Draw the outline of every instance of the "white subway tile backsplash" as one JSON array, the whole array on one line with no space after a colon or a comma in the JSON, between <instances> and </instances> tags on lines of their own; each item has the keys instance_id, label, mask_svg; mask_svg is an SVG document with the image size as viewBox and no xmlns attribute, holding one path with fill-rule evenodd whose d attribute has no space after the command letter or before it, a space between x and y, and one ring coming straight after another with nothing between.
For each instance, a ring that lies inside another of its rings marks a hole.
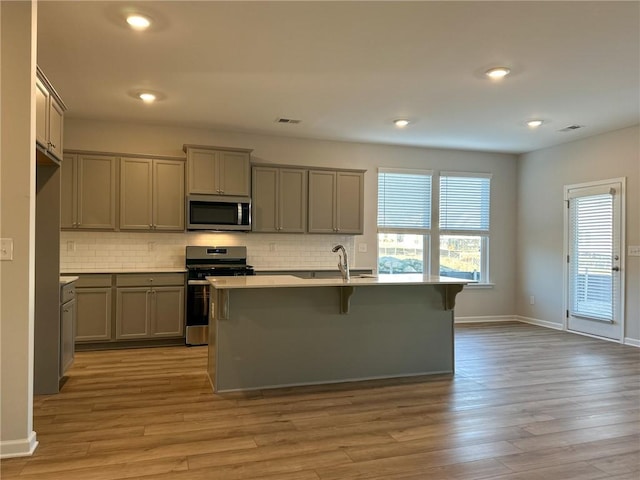
<instances>
[{"instance_id":1,"label":"white subway tile backsplash","mask_svg":"<svg viewBox=\"0 0 640 480\"><path fill-rule=\"evenodd\" d=\"M334 268L337 263L337 255L331 252L332 247L338 244L344 245L350 257L355 259L355 240L353 236L330 235L243 234L223 233L170 233L158 234L123 232L82 232L62 231L61 236L61 269L68 271L91 268L183 268L185 261L185 246L190 245L246 245L248 252L248 262L257 269L274 268ZM67 241L75 241L75 251L67 251ZM153 248L149 247L149 242L153 242Z\"/></svg>"}]
</instances>

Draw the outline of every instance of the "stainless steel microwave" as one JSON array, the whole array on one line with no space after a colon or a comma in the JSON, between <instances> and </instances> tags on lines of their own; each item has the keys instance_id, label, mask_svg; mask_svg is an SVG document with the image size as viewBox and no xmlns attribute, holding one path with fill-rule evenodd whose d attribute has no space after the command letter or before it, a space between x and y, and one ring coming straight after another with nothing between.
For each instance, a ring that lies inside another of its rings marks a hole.
<instances>
[{"instance_id":1,"label":"stainless steel microwave","mask_svg":"<svg viewBox=\"0 0 640 480\"><path fill-rule=\"evenodd\" d=\"M251 199L248 197L241 197L206 195L189 195L187 198L187 230L206 230L229 231L247 231L251 230Z\"/></svg>"}]
</instances>

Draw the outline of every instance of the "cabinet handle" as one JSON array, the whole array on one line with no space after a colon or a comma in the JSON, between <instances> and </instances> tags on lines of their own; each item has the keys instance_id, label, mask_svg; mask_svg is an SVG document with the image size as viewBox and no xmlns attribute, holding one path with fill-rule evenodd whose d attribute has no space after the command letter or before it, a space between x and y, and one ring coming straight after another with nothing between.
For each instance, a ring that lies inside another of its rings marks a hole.
<instances>
[{"instance_id":1,"label":"cabinet handle","mask_svg":"<svg viewBox=\"0 0 640 480\"><path fill-rule=\"evenodd\" d=\"M52 143L50 143L50 145L52 148L56 148L56 145Z\"/></svg>"},{"instance_id":2,"label":"cabinet handle","mask_svg":"<svg viewBox=\"0 0 640 480\"><path fill-rule=\"evenodd\" d=\"M69 313L69 310L68 309L64 309L63 312L64 313Z\"/></svg>"}]
</instances>

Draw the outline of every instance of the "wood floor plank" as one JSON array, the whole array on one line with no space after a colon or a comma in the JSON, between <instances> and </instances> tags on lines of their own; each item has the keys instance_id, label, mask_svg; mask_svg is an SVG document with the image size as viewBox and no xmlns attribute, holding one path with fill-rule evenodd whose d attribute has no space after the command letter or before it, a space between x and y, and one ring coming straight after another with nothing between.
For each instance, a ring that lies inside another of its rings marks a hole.
<instances>
[{"instance_id":1,"label":"wood floor plank","mask_svg":"<svg viewBox=\"0 0 640 480\"><path fill-rule=\"evenodd\" d=\"M0 461L1 480L355 480L558 480L638 480L640 473L640 349L514 322L456 326L456 374L310 386L214 395L206 375L207 347L167 347L78 353L60 395L34 396L34 425L40 444L33 456Z\"/></svg>"},{"instance_id":2,"label":"wood floor plank","mask_svg":"<svg viewBox=\"0 0 640 480\"><path fill-rule=\"evenodd\" d=\"M640 479L640 452L635 451L628 453L619 455L615 455L590 461L589 463L593 466L604 472L611 475L634 474Z\"/></svg>"}]
</instances>

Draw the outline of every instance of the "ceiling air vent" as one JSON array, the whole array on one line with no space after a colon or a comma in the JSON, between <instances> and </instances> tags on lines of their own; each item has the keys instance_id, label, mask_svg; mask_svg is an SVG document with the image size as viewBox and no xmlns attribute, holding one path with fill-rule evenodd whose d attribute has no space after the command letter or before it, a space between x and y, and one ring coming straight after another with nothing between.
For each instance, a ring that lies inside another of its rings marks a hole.
<instances>
[{"instance_id":1,"label":"ceiling air vent","mask_svg":"<svg viewBox=\"0 0 640 480\"><path fill-rule=\"evenodd\" d=\"M285 118L276 118L276 123L294 124L298 124L301 123L301 120Z\"/></svg>"},{"instance_id":2,"label":"ceiling air vent","mask_svg":"<svg viewBox=\"0 0 640 480\"><path fill-rule=\"evenodd\" d=\"M564 128L559 130L561 132L568 132L583 128L584 128L584 125L579 125L573 124L575 125L570 125Z\"/></svg>"}]
</instances>

